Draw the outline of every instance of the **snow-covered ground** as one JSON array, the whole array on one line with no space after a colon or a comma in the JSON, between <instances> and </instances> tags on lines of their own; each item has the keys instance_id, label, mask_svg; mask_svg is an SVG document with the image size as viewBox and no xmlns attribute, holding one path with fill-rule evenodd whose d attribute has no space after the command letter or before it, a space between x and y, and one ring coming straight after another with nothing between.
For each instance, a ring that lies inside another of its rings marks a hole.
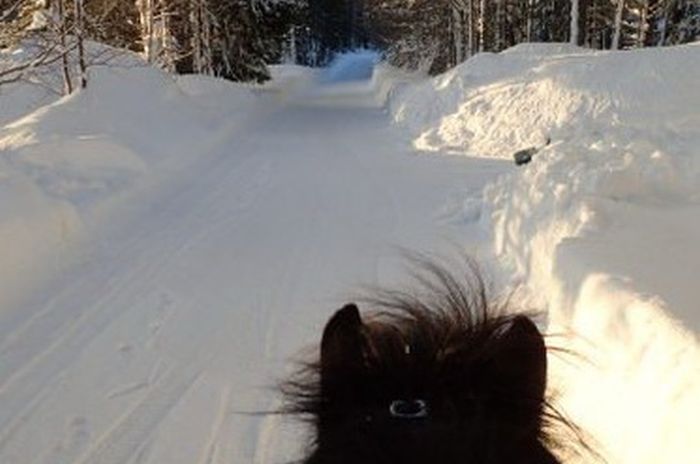
<instances>
[{"instance_id":1,"label":"snow-covered ground","mask_svg":"<svg viewBox=\"0 0 700 464\"><path fill-rule=\"evenodd\" d=\"M594 52L562 45L520 45L500 54L482 54L442 76L398 91L391 103L393 117L412 132L416 149L509 159L517 149L541 148L532 163L489 184L480 200L466 203L481 212L482 226L492 234L494 251L513 281L527 286L537 307L548 308L552 331L572 334L574 348L588 360L573 367L555 359L566 409L597 437L612 463L695 462L700 454L695 424L700 414L700 347L697 336L700 329L700 244L700 42L680 47L623 52Z\"/></svg>"},{"instance_id":2,"label":"snow-covered ground","mask_svg":"<svg viewBox=\"0 0 700 464\"><path fill-rule=\"evenodd\" d=\"M280 439L279 418L244 414L274 408L276 397L270 387L285 374L285 363L302 347L317 340L324 320L360 285L381 282L399 274L399 246L411 249L462 248L480 232L464 223L459 206L461 198L479 191L509 164L501 161L416 157L403 132L393 126L367 85L313 91L315 76L297 68L275 70L278 81L262 89L253 90L204 78L174 78L147 68L93 70L89 90L46 106L4 127L0 135L3 199L2 232L3 284L0 320L0 460L3 464L52 463L287 463L301 445L297 439Z\"/></svg>"},{"instance_id":3,"label":"snow-covered ground","mask_svg":"<svg viewBox=\"0 0 700 464\"><path fill-rule=\"evenodd\" d=\"M318 339L323 322L359 285L401 281L400 249L449 253L466 249L492 265L497 278L524 285L527 300L550 312L550 330L574 332L574 346L591 361L573 366L555 359L553 373L568 412L597 438L611 463L691 462L700 452L694 437L695 419L700 413L700 317L694 304L700 256L695 240L700 231L700 44L623 53L596 53L561 45L523 45L498 55L482 54L443 76L419 80L380 65L367 80L371 53L345 57L323 74L291 66L273 68L274 82L255 89L202 77L173 77L145 67L94 67L88 90L48 104L17 86L12 97L0 101L0 293L0 463L279 463L298 456L298 429L277 417L245 414L275 408L274 384L298 349ZM530 165L518 169L510 158L515 149L542 147Z\"/></svg>"}]
</instances>

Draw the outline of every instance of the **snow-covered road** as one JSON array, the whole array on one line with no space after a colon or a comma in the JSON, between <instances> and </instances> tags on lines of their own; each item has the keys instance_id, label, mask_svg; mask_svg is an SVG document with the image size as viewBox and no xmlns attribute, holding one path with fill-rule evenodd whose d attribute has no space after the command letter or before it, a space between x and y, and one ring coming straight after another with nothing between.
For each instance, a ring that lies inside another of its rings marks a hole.
<instances>
[{"instance_id":1,"label":"snow-covered road","mask_svg":"<svg viewBox=\"0 0 700 464\"><path fill-rule=\"evenodd\" d=\"M119 213L104 223L74 265L37 290L18 308L0 312L0 462L7 464L225 463L280 463L295 457L300 443L279 424L279 417L243 414L275 408L275 393L269 388L284 374L286 363L301 347L317 341L324 320L359 285L391 282L401 274L400 247L423 252L476 247L480 236L463 203L466 197L479 195L484 185L512 166L504 161L425 155L413 153L408 136L390 124L389 117L362 92L352 93L345 88L342 97L327 88L321 97L283 100L278 96L269 96L266 109L185 169L175 169L119 207Z\"/></svg>"}]
</instances>

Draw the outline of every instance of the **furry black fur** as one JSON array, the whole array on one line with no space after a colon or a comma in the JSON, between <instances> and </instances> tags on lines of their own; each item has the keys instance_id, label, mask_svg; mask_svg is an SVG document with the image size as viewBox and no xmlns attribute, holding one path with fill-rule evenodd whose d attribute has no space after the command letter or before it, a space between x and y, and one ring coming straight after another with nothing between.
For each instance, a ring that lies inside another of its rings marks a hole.
<instances>
[{"instance_id":1,"label":"furry black fur","mask_svg":"<svg viewBox=\"0 0 700 464\"><path fill-rule=\"evenodd\" d=\"M530 315L509 311L506 304L493 303L475 265L470 265L467 273L458 277L433 262L421 261L412 293L380 289L364 301L372 310L362 316L356 304L348 304L331 317L324 329L318 359L303 366L283 388L287 400L285 412L303 415L310 419L314 428L314 440L304 464L558 464L562 461L554 453L581 443L577 429L550 406L547 397L547 350L544 339ZM562 430L569 431L568 445L557 438Z\"/></svg>"}]
</instances>

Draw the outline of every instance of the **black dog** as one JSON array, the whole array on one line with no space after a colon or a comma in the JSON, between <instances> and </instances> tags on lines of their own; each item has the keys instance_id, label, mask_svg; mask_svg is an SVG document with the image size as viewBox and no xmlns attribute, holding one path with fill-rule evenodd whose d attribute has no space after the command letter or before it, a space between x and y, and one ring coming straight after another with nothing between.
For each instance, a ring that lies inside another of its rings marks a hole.
<instances>
[{"instance_id":1,"label":"black dog","mask_svg":"<svg viewBox=\"0 0 700 464\"><path fill-rule=\"evenodd\" d=\"M542 336L530 317L506 312L505 307L489 304L485 286L476 272L459 279L436 264L424 263L419 280L423 293L419 295L383 290L369 301L375 311L363 319L355 304L348 304L334 314L324 329L319 360L306 366L283 388L288 400L286 412L305 414L312 420L315 431L314 444L304 464L558 464L563 462L553 453L554 449L565 455L573 442L579 442L577 429L550 407L546 397L547 350ZM554 433L563 428L576 431L574 440L558 444Z\"/></svg>"}]
</instances>

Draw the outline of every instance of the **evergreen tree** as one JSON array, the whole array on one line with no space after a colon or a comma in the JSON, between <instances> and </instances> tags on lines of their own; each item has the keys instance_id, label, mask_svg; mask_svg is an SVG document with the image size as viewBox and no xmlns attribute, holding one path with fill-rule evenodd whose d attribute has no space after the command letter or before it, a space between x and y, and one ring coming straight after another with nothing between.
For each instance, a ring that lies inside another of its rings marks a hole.
<instances>
[{"instance_id":1,"label":"evergreen tree","mask_svg":"<svg viewBox=\"0 0 700 464\"><path fill-rule=\"evenodd\" d=\"M265 59L266 53L265 42L261 34L260 10L256 9L254 0L231 0L218 3L215 14L217 19L217 45L215 49L216 74L234 80L263 82L270 78Z\"/></svg>"},{"instance_id":2,"label":"evergreen tree","mask_svg":"<svg viewBox=\"0 0 700 464\"><path fill-rule=\"evenodd\" d=\"M76 72L68 53L79 55L83 38L141 52L148 61L171 71L209 74L236 80L261 82L268 78L267 64L288 60L309 65L325 65L336 53L357 47L370 46L383 50L386 57L396 65L438 73L450 68L479 52L497 52L522 42L573 42L582 46L600 49L621 49L679 44L700 39L700 0L0 0L0 47L13 47L29 39L36 53L28 59L33 67L62 60L67 91L75 88L71 74ZM0 80L17 79L20 74L7 71Z\"/></svg>"},{"instance_id":3,"label":"evergreen tree","mask_svg":"<svg viewBox=\"0 0 700 464\"><path fill-rule=\"evenodd\" d=\"M93 40L120 48L137 50L139 39L139 19L138 10L134 1L116 0L85 0L84 4L85 8L86 34Z\"/></svg>"},{"instance_id":4,"label":"evergreen tree","mask_svg":"<svg viewBox=\"0 0 700 464\"><path fill-rule=\"evenodd\" d=\"M663 38L661 45L681 44L700 40L700 0L676 0L670 2L665 11L664 23L666 28L666 33Z\"/></svg>"},{"instance_id":5,"label":"evergreen tree","mask_svg":"<svg viewBox=\"0 0 700 464\"><path fill-rule=\"evenodd\" d=\"M366 45L366 35L364 23L365 17L364 4L358 0L309 0L310 24L313 40L317 43L318 55L318 64L322 65L328 62L335 53L342 52L360 46Z\"/></svg>"}]
</instances>

